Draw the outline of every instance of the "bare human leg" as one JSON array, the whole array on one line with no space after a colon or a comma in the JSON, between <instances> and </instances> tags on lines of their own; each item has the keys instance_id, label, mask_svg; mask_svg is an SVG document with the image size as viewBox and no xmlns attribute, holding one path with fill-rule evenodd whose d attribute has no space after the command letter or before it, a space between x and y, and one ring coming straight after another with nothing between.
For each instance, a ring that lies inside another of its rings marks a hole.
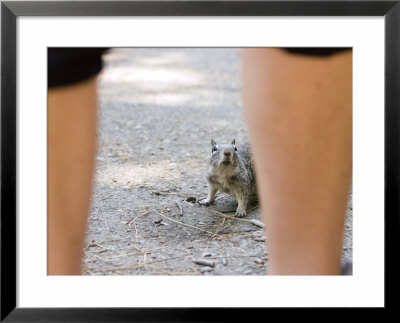
<instances>
[{"instance_id":1,"label":"bare human leg","mask_svg":"<svg viewBox=\"0 0 400 323\"><path fill-rule=\"evenodd\" d=\"M352 171L352 52L344 52L325 58L304 56L291 54L279 49L244 49L242 53L243 67L243 106L254 156L261 205L265 222L270 256L270 275L340 275L340 263L343 239L344 222Z\"/></svg>"},{"instance_id":2,"label":"bare human leg","mask_svg":"<svg viewBox=\"0 0 400 323\"><path fill-rule=\"evenodd\" d=\"M51 89L48 94L48 275L81 275L83 250L89 207L89 203L92 191L92 180L93 176L96 145L96 113L97 109L96 86L95 78L77 84Z\"/></svg>"}]
</instances>

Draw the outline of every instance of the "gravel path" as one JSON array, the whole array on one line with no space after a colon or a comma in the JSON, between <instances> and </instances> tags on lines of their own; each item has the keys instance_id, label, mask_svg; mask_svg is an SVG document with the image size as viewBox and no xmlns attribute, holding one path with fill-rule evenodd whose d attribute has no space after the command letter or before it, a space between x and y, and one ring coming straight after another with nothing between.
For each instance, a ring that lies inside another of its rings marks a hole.
<instances>
[{"instance_id":1,"label":"gravel path","mask_svg":"<svg viewBox=\"0 0 400 323\"><path fill-rule=\"evenodd\" d=\"M215 49L160 49L156 48L142 49L119 48L112 50L105 55L105 68L100 76L99 93L100 97L99 136L96 175L84 262L86 275L265 275L268 267L268 253L263 229L253 224L252 219L261 220L261 212L256 204L244 219L231 218L237 206L235 200L226 195L219 195L214 206L202 207L196 203L198 199L206 196L207 190L205 175L211 137L221 143L230 143L234 137L239 144L247 139L246 128L241 111L240 90L240 50L225 48ZM352 206L350 198L343 256L352 257Z\"/></svg>"}]
</instances>

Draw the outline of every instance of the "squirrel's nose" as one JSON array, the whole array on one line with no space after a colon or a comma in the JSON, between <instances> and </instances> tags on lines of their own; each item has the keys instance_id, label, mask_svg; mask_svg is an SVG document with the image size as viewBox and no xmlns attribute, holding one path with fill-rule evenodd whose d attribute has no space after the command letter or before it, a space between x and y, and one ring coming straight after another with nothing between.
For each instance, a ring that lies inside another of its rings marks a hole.
<instances>
[{"instance_id":1,"label":"squirrel's nose","mask_svg":"<svg viewBox=\"0 0 400 323\"><path fill-rule=\"evenodd\" d=\"M224 152L224 154L226 157L230 157L231 156L231 152L227 151L229 152Z\"/></svg>"}]
</instances>

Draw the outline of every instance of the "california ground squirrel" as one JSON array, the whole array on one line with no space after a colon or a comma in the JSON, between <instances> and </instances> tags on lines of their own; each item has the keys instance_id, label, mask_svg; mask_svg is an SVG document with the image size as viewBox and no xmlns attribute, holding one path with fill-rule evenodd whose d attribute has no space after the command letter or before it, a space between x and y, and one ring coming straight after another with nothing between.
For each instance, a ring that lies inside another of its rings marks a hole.
<instances>
[{"instance_id":1,"label":"california ground squirrel","mask_svg":"<svg viewBox=\"0 0 400 323\"><path fill-rule=\"evenodd\" d=\"M219 145L211 138L212 154L209 160L207 172L207 179L209 187L208 197L198 202L203 205L209 205L214 202L217 191L228 193L237 199L238 205L235 216L240 218L246 216L246 208L250 199L256 198L257 194L255 177L253 167L252 157L248 143L246 143L236 146L234 138L231 144L225 145Z\"/></svg>"}]
</instances>

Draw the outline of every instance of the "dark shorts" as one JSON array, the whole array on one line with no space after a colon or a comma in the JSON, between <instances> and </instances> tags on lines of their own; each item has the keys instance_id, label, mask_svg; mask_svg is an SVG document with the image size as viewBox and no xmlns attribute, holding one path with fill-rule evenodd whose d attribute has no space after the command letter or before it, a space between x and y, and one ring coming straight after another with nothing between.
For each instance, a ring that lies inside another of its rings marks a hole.
<instances>
[{"instance_id":1,"label":"dark shorts","mask_svg":"<svg viewBox=\"0 0 400 323\"><path fill-rule=\"evenodd\" d=\"M98 74L101 70L103 65L102 58L102 54L108 49L104 48L48 48L48 87L55 87L77 83L91 78Z\"/></svg>"},{"instance_id":2,"label":"dark shorts","mask_svg":"<svg viewBox=\"0 0 400 323\"><path fill-rule=\"evenodd\" d=\"M295 54L297 54L309 56L329 56L334 54L352 50L352 48L344 47L336 47L330 48L326 47L312 48L308 48L293 47L289 48L282 48L286 51Z\"/></svg>"}]
</instances>

